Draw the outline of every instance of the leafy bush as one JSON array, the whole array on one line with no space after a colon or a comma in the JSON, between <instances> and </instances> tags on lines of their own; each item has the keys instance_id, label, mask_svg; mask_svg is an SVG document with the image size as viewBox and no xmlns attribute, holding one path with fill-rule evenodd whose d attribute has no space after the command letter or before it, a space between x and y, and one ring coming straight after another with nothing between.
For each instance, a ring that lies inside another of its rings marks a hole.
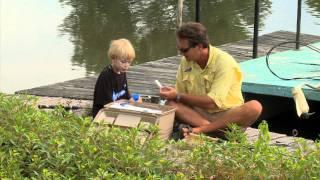
<instances>
[{"instance_id":1,"label":"leafy bush","mask_svg":"<svg viewBox=\"0 0 320 180\"><path fill-rule=\"evenodd\" d=\"M231 131L227 133L230 141L212 142L204 136L199 136L199 144L191 146L183 142L163 141L156 135L152 136L145 142L141 137L146 133L140 129L128 129L110 128L102 126L93 129L90 118L76 116L62 108L58 108L52 111L39 110L35 107L36 99L28 96L8 96L0 93L0 179L7 178L18 179L25 178L48 179L58 178L85 179L89 178L108 179L114 178L123 179L193 179L212 178L232 179L271 178L318 179L320 175L320 142L311 147L301 140L297 144L297 149L291 152L284 148L269 145L270 138L267 125L264 121L260 126L260 138L253 144L249 144L244 135L237 126L231 126ZM157 127L151 127L150 132L157 134Z\"/></svg>"}]
</instances>

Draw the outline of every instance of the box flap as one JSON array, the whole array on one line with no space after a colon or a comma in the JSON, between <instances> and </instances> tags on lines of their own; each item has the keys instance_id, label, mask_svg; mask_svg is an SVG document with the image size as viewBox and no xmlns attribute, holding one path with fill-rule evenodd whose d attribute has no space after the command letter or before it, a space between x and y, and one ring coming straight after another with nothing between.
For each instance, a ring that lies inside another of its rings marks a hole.
<instances>
[{"instance_id":1,"label":"box flap","mask_svg":"<svg viewBox=\"0 0 320 180\"><path fill-rule=\"evenodd\" d=\"M104 109L100 109L100 110L96 116L95 117L93 121L94 122L106 124L113 124L115 119L115 117L109 116L105 113Z\"/></svg>"},{"instance_id":2,"label":"box flap","mask_svg":"<svg viewBox=\"0 0 320 180\"><path fill-rule=\"evenodd\" d=\"M114 117L105 116L103 117L95 118L93 122L105 124L113 124L113 123L115 119Z\"/></svg>"},{"instance_id":3,"label":"box flap","mask_svg":"<svg viewBox=\"0 0 320 180\"><path fill-rule=\"evenodd\" d=\"M116 125L124 127L138 127L139 122L140 124L141 118L142 117L136 116L125 114L119 114L116 119L114 123L114 125Z\"/></svg>"},{"instance_id":4,"label":"box flap","mask_svg":"<svg viewBox=\"0 0 320 180\"><path fill-rule=\"evenodd\" d=\"M173 112L175 111L175 108L171 106L154 104L152 103L142 102L144 103L133 102L122 100L120 101L116 101L105 105L104 107L108 109L113 109L117 111L126 112L138 113L142 114L151 115L157 117L172 113Z\"/></svg>"}]
</instances>

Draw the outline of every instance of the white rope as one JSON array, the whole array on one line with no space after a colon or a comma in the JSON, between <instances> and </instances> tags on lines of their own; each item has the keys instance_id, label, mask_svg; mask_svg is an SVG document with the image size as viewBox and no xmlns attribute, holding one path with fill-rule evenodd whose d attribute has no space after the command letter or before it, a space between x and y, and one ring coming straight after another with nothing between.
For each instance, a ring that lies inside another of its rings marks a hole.
<instances>
[{"instance_id":1,"label":"white rope","mask_svg":"<svg viewBox=\"0 0 320 180\"><path fill-rule=\"evenodd\" d=\"M308 114L309 112L309 106L306 100L306 98L302 90L303 87L306 86L307 86L313 89L320 91L320 84L316 85L306 84L302 84L295 86L292 90L292 94L295 102L297 114L300 118L302 114Z\"/></svg>"}]
</instances>

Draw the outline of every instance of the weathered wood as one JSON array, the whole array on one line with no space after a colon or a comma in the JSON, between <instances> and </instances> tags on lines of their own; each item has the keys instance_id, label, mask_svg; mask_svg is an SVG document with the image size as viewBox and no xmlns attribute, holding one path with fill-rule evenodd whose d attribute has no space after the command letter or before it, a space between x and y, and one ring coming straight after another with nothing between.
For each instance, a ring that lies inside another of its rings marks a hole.
<instances>
[{"instance_id":1,"label":"weathered wood","mask_svg":"<svg viewBox=\"0 0 320 180\"><path fill-rule=\"evenodd\" d=\"M176 73L181 57L182 56L175 56L166 58L155 61L148 62L131 67L128 73L128 80L130 91L142 94L157 95L158 93L158 88L154 85L154 80L157 79L164 84L174 86ZM81 99L93 99L93 90L97 76L90 76L92 77L87 77L40 87L19 91L15 93L23 93L35 95ZM267 34L259 37L258 55L260 56L264 55L271 47L279 43L287 41L295 41L295 33L284 31L278 31L273 33ZM232 43L227 43L218 47L233 55L237 61L240 62L251 59L252 49L252 39L248 39ZM312 43L320 40L320 36L301 34L301 41L305 43ZM294 44L288 44L282 47L277 48L275 52L287 50L294 47Z\"/></svg>"}]
</instances>

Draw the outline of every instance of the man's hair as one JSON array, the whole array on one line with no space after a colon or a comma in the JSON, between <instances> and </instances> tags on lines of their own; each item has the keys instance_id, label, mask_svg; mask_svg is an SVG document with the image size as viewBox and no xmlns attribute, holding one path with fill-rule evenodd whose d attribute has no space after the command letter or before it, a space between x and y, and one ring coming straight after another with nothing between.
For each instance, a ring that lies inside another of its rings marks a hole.
<instances>
[{"instance_id":1,"label":"man's hair","mask_svg":"<svg viewBox=\"0 0 320 180\"><path fill-rule=\"evenodd\" d=\"M189 46L195 46L199 44L202 44L204 48L207 48L209 45L209 37L208 37L206 28L200 23L193 22L189 22L184 24L177 30L176 34L179 39L187 39L189 43Z\"/></svg>"},{"instance_id":2,"label":"man's hair","mask_svg":"<svg viewBox=\"0 0 320 180\"><path fill-rule=\"evenodd\" d=\"M135 57L135 51L130 41L126 39L118 39L116 40L112 40L110 44L109 50L108 51L108 55L110 59L124 59L133 60Z\"/></svg>"}]
</instances>

